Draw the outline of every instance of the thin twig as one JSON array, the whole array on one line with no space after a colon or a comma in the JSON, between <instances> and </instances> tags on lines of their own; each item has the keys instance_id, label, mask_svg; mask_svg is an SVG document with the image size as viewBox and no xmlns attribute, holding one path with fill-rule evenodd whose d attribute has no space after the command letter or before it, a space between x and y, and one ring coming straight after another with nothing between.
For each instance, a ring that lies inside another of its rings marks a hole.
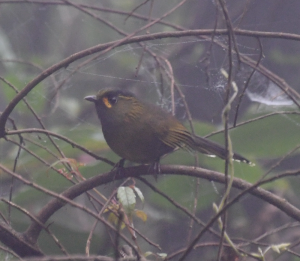
<instances>
[{"instance_id":1,"label":"thin twig","mask_svg":"<svg viewBox=\"0 0 300 261\"><path fill-rule=\"evenodd\" d=\"M10 201L5 200L7 199L1 198L1 202L2 201L11 206L17 209L22 212L26 215L32 220L41 226L50 236L54 241L55 243L59 248L65 255L69 256L68 252L67 251L59 241L55 235L51 232L47 226L46 226L30 213L30 212L23 208Z\"/></svg>"}]
</instances>

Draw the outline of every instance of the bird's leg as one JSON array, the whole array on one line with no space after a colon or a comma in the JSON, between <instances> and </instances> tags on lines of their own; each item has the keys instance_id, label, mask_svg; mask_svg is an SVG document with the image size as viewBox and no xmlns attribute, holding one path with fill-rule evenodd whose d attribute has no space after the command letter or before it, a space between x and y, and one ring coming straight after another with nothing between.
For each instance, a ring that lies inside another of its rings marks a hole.
<instances>
[{"instance_id":1,"label":"bird's leg","mask_svg":"<svg viewBox=\"0 0 300 261\"><path fill-rule=\"evenodd\" d=\"M122 171L124 167L125 159L123 158L118 162L116 163L112 169L112 171L116 170L116 173L113 178L113 182L115 180L115 176L117 175L121 175Z\"/></svg>"},{"instance_id":2,"label":"bird's leg","mask_svg":"<svg viewBox=\"0 0 300 261\"><path fill-rule=\"evenodd\" d=\"M160 165L160 159L158 159L158 160L150 164L149 171L149 172L152 171L154 172L154 177L157 182L158 176L161 172Z\"/></svg>"},{"instance_id":3,"label":"bird's leg","mask_svg":"<svg viewBox=\"0 0 300 261\"><path fill-rule=\"evenodd\" d=\"M160 163L159 159L158 161L154 162L153 165L153 169L156 174L161 174Z\"/></svg>"},{"instance_id":4,"label":"bird's leg","mask_svg":"<svg viewBox=\"0 0 300 261\"><path fill-rule=\"evenodd\" d=\"M115 164L112 170L114 170L118 168L123 168L124 166L125 160L123 157L120 161Z\"/></svg>"}]
</instances>

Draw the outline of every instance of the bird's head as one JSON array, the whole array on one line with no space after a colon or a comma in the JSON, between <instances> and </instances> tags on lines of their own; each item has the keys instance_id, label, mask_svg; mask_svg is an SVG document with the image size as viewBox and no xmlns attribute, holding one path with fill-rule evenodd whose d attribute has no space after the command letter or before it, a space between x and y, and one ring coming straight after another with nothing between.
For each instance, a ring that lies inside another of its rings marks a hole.
<instances>
[{"instance_id":1,"label":"bird's head","mask_svg":"<svg viewBox=\"0 0 300 261\"><path fill-rule=\"evenodd\" d=\"M102 124L106 122L115 122L115 123L123 121L129 116L134 115L141 110L141 103L137 99L134 94L130 92L116 89L104 89L99 91L96 95L86 96L84 99L88 101L93 102L95 105L98 116Z\"/></svg>"}]
</instances>

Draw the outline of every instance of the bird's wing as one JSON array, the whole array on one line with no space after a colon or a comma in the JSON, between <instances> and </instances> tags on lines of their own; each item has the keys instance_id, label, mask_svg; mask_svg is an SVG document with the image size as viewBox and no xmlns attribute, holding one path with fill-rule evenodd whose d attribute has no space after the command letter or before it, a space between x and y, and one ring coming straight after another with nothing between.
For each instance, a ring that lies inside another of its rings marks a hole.
<instances>
[{"instance_id":1,"label":"bird's wing","mask_svg":"<svg viewBox=\"0 0 300 261\"><path fill-rule=\"evenodd\" d=\"M173 126L169 128L165 131L163 135L160 136L160 140L168 146L174 148L182 148L190 150L193 146L193 139L190 132L182 125L179 123L175 126Z\"/></svg>"}]
</instances>

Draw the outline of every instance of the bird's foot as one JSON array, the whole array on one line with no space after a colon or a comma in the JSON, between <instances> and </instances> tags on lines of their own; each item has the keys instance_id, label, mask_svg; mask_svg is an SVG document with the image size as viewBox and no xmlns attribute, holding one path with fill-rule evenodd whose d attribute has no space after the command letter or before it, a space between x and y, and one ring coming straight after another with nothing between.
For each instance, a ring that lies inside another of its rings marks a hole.
<instances>
[{"instance_id":1,"label":"bird's foot","mask_svg":"<svg viewBox=\"0 0 300 261\"><path fill-rule=\"evenodd\" d=\"M153 172L154 173L153 175L156 181L157 181L159 173L160 174L161 174L160 163L161 162L157 161L155 162L150 164L149 171L149 172Z\"/></svg>"},{"instance_id":2,"label":"bird's foot","mask_svg":"<svg viewBox=\"0 0 300 261\"><path fill-rule=\"evenodd\" d=\"M115 164L111 171L116 171L113 178L113 182L115 179L116 175L121 175L123 170L124 170L124 167L125 159L121 159L120 161Z\"/></svg>"}]
</instances>

